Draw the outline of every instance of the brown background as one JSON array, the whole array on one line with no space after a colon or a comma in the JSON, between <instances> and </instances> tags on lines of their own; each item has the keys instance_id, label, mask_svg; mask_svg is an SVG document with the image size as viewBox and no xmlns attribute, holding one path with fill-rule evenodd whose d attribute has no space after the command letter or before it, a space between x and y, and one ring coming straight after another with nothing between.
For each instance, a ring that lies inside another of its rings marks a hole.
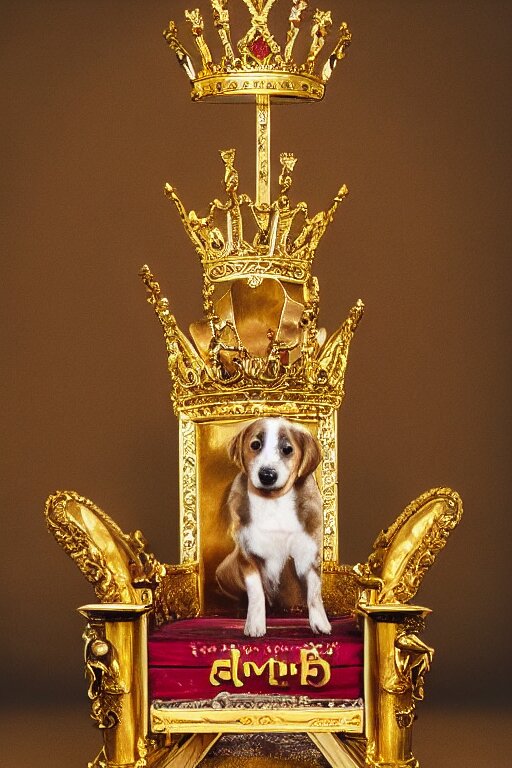
<instances>
[{"instance_id":1,"label":"brown background","mask_svg":"<svg viewBox=\"0 0 512 768\"><path fill-rule=\"evenodd\" d=\"M87 725L81 667L81 621L73 608L92 599L90 587L45 532L42 511L45 495L57 488L76 489L96 501L126 529L142 528L160 559L177 559L177 428L169 403L164 344L136 273L143 262L151 264L183 328L200 316L200 267L175 213L161 194L164 181L175 183L188 206L199 210L220 193L223 170L217 149L236 146L242 189L254 189L254 114L252 108L190 104L186 79L159 35L171 14L180 21L185 2L110 0L3 0L2 10L2 177L4 418L5 475L2 480L3 692L6 704L18 703L42 767L45 757L56 765L84 765L98 737ZM347 58L336 71L323 104L274 109L273 150L298 154L293 193L314 211L327 207L342 181L352 190L320 247L314 269L320 280L323 322L332 331L358 297L364 298L368 309L353 344L341 422L341 549L345 563L365 559L375 536L412 499L431 486L449 484L464 496L465 518L423 586L418 600L435 608L426 637L438 650L418 730L418 755L433 767L472 764L451 760L450 749L476 757L483 748L479 728L494 720L508 697L510 505L510 255L511 3L504 1L421 0L332 1L337 20L349 20L355 40ZM8 765L34 765L27 746L6 749ZM60 721L70 726L68 744L55 736ZM449 734L459 712L456 737ZM3 724L20 723L13 714ZM493 744L494 767L500 750Z\"/></svg>"}]
</instances>

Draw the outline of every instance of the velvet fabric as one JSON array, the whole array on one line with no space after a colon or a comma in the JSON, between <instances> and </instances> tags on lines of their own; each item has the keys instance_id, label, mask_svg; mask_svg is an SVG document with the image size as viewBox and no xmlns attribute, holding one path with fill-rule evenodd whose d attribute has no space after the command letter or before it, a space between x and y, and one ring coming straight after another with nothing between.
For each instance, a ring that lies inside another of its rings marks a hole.
<instances>
[{"instance_id":1,"label":"velvet fabric","mask_svg":"<svg viewBox=\"0 0 512 768\"><path fill-rule=\"evenodd\" d=\"M305 695L312 698L331 699L356 699L363 696L363 639L354 617L349 615L332 619L332 635L322 636L313 634L306 619L296 618L267 619L267 635L261 638L248 638L243 634L244 620L207 617L172 622L152 632L149 641L149 680L152 699L176 700L183 699L211 699L221 692L236 693Z\"/></svg>"}]
</instances>

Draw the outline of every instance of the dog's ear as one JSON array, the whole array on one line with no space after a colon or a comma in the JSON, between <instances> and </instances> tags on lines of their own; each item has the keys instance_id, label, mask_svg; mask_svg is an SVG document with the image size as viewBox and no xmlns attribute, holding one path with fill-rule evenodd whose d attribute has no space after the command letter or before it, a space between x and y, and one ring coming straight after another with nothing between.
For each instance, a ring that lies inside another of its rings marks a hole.
<instances>
[{"instance_id":1,"label":"dog's ear","mask_svg":"<svg viewBox=\"0 0 512 768\"><path fill-rule=\"evenodd\" d=\"M322 457L320 446L317 440L308 430L296 430L296 435L301 446L302 450L302 457L298 472L298 478L305 477L315 471L321 461Z\"/></svg>"},{"instance_id":2,"label":"dog's ear","mask_svg":"<svg viewBox=\"0 0 512 768\"><path fill-rule=\"evenodd\" d=\"M248 427L246 426L239 431L230 441L228 445L228 453L230 460L234 462L241 471L246 472L246 467L244 461L244 456L243 445L246 432Z\"/></svg>"}]
</instances>

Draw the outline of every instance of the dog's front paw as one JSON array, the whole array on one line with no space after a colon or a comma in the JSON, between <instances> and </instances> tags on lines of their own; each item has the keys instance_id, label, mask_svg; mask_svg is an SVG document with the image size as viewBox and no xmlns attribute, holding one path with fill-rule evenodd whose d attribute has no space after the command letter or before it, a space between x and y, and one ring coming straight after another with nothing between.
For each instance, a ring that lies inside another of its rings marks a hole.
<instances>
[{"instance_id":1,"label":"dog's front paw","mask_svg":"<svg viewBox=\"0 0 512 768\"><path fill-rule=\"evenodd\" d=\"M244 635L251 637L260 637L266 635L266 623L265 616L247 616L247 617L244 629Z\"/></svg>"},{"instance_id":2,"label":"dog's front paw","mask_svg":"<svg viewBox=\"0 0 512 768\"><path fill-rule=\"evenodd\" d=\"M324 610L323 606L310 608L309 615L309 621L312 631L316 634L320 633L323 634L330 634L332 630L331 625Z\"/></svg>"}]
</instances>

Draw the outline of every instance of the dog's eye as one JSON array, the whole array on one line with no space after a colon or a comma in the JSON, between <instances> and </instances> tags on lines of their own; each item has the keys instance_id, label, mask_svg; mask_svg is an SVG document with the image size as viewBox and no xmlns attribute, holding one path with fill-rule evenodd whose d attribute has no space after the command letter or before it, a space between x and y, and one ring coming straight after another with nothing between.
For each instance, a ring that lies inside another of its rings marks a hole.
<instances>
[{"instance_id":1,"label":"dog's eye","mask_svg":"<svg viewBox=\"0 0 512 768\"><path fill-rule=\"evenodd\" d=\"M294 449L293 450L293 446L289 444L283 446L282 451L284 455L288 456L292 454Z\"/></svg>"},{"instance_id":2,"label":"dog's eye","mask_svg":"<svg viewBox=\"0 0 512 768\"><path fill-rule=\"evenodd\" d=\"M256 451L260 450L261 446L261 442L259 439L255 439L251 442L250 446L252 450Z\"/></svg>"}]
</instances>

